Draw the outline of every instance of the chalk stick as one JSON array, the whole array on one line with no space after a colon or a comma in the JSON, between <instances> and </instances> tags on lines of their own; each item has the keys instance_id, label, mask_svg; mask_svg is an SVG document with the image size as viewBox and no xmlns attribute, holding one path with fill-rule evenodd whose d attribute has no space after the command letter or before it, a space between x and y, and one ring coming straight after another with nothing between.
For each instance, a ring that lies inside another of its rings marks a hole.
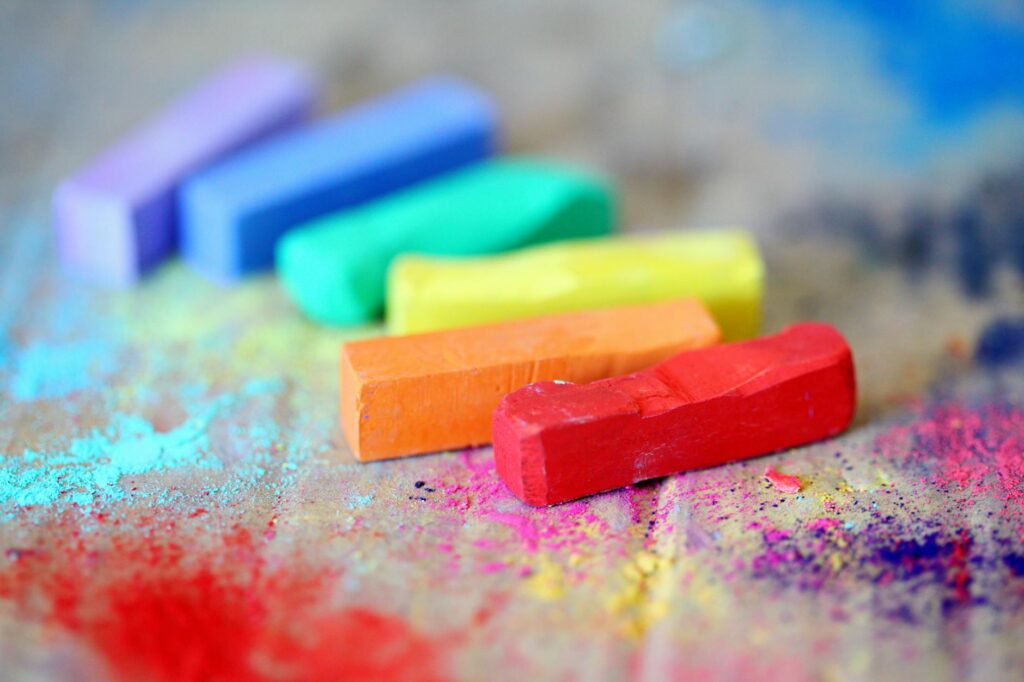
<instances>
[{"instance_id":1,"label":"chalk stick","mask_svg":"<svg viewBox=\"0 0 1024 682\"><path fill-rule=\"evenodd\" d=\"M395 261L389 275L387 310L389 331L396 334L421 332L603 306L648 302L687 296L700 298L716 318L727 341L756 336L760 325L763 267L755 242L747 233L737 230L687 231L647 236L623 236L547 245L496 256L467 259L431 258L409 254Z\"/></svg>"},{"instance_id":2,"label":"chalk stick","mask_svg":"<svg viewBox=\"0 0 1024 682\"><path fill-rule=\"evenodd\" d=\"M588 381L645 367L682 350L712 345L720 338L717 327L703 306L694 300L680 300L663 303L580 312L428 334L370 339L346 343L341 350L340 403L343 429L354 454L360 460L375 460L482 444L491 441L491 414L505 393L539 380Z\"/></svg>"},{"instance_id":3,"label":"chalk stick","mask_svg":"<svg viewBox=\"0 0 1024 682\"><path fill-rule=\"evenodd\" d=\"M178 242L176 198L184 180L204 167L252 143L297 125L309 115L315 95L315 84L310 74L295 63L269 58L250 58L231 65L215 74L57 187L54 198L54 216L60 262L69 270L98 281L116 285L129 285L174 251Z\"/></svg>"},{"instance_id":4,"label":"chalk stick","mask_svg":"<svg viewBox=\"0 0 1024 682\"><path fill-rule=\"evenodd\" d=\"M499 475L518 498L534 506L554 504L657 477L761 455L836 435L847 427L855 409L855 377L850 349L841 335L829 325L803 322L772 336L678 354L652 368L587 384L536 383L505 396L495 411L493 421L494 456Z\"/></svg>"},{"instance_id":5,"label":"chalk stick","mask_svg":"<svg viewBox=\"0 0 1024 682\"><path fill-rule=\"evenodd\" d=\"M326 214L365 202L398 189L490 156L497 145L497 125L493 105L481 91L451 77L434 77L344 111L333 117L245 152L191 179L183 193L183 255L198 271L225 283L272 266L276 241L292 227Z\"/></svg>"},{"instance_id":6,"label":"chalk stick","mask_svg":"<svg viewBox=\"0 0 1024 682\"><path fill-rule=\"evenodd\" d=\"M609 234L614 224L613 197L603 183L591 176L548 163L528 160L496 160L420 185L356 210L332 216L290 233L279 245L277 264L284 287L308 316L323 324L356 324L382 315L388 266L402 252L463 255L491 253L545 241Z\"/></svg>"}]
</instances>

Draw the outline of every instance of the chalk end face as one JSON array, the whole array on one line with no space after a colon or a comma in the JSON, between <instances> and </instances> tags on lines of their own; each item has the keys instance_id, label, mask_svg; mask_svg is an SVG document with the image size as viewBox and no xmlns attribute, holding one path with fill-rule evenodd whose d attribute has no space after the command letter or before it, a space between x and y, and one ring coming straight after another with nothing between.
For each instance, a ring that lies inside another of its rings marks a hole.
<instances>
[{"instance_id":1,"label":"chalk end face","mask_svg":"<svg viewBox=\"0 0 1024 682\"><path fill-rule=\"evenodd\" d=\"M218 170L226 166L222 164L200 173L182 187L179 202L182 258L196 271L212 281L224 285L234 285L250 276L271 270L274 266L275 249L280 229L267 229L265 214L248 211L218 184Z\"/></svg>"},{"instance_id":2,"label":"chalk end face","mask_svg":"<svg viewBox=\"0 0 1024 682\"><path fill-rule=\"evenodd\" d=\"M215 282L227 285L237 282L242 276L237 253L232 245L237 244L236 225L226 217L226 207L221 204L216 193L211 192L204 173L200 173L193 179L186 182L179 194L180 251L183 260L198 273Z\"/></svg>"},{"instance_id":3,"label":"chalk end face","mask_svg":"<svg viewBox=\"0 0 1024 682\"><path fill-rule=\"evenodd\" d=\"M76 180L70 180L61 184L55 192L53 200L53 216L58 256L63 268L74 275L110 286L127 287L137 282L143 273L142 263L137 254L137 236L131 207L127 201L96 190Z\"/></svg>"},{"instance_id":4,"label":"chalk end face","mask_svg":"<svg viewBox=\"0 0 1024 682\"><path fill-rule=\"evenodd\" d=\"M539 441L526 436L520 432L520 427L514 413L516 409L507 402L507 396L495 411L492 420L492 437L496 471L503 482L518 499L532 506L547 506L542 472L535 472L533 476L527 476L524 471L524 466L544 461L542 454L532 452L540 447ZM532 488L527 485L528 478L535 483Z\"/></svg>"},{"instance_id":5,"label":"chalk end face","mask_svg":"<svg viewBox=\"0 0 1024 682\"><path fill-rule=\"evenodd\" d=\"M354 367L349 344L343 344L340 351L340 371L339 376L340 416L342 429L351 450L356 459L360 461L368 461L369 457L364 457L360 439L361 433L361 422L363 410L363 384Z\"/></svg>"},{"instance_id":6,"label":"chalk end face","mask_svg":"<svg viewBox=\"0 0 1024 682\"><path fill-rule=\"evenodd\" d=\"M503 162L506 173L518 181L534 188L531 194L545 197L544 203L535 203L537 214L535 219L536 229L529 240L529 244L538 244L575 239L606 237L614 231L617 211L614 192L606 179L577 168L564 166L547 160L527 157Z\"/></svg>"},{"instance_id":7,"label":"chalk end face","mask_svg":"<svg viewBox=\"0 0 1024 682\"><path fill-rule=\"evenodd\" d=\"M247 80L265 82L268 92L282 100L282 108L286 111L285 122L289 124L300 122L313 114L317 96L321 89L321 82L315 72L302 62L276 55L255 53L241 59L229 68ZM294 121L286 117L293 116Z\"/></svg>"},{"instance_id":8,"label":"chalk end face","mask_svg":"<svg viewBox=\"0 0 1024 682\"><path fill-rule=\"evenodd\" d=\"M359 324L379 317L379 305L374 304L375 287L370 283L361 289L358 277L362 274L354 252L349 265L339 264L340 254L331 248L329 241L324 239L316 223L293 230L278 241L275 251L275 265L282 284L289 295L309 318L321 324L332 326Z\"/></svg>"},{"instance_id":9,"label":"chalk end face","mask_svg":"<svg viewBox=\"0 0 1024 682\"><path fill-rule=\"evenodd\" d=\"M366 346L358 341L342 344L341 351L339 385L341 427L354 458L361 462L367 462L391 459L421 454L426 451L403 445L401 435L403 428L394 409L395 383L375 377L366 370L368 358ZM371 423L375 418L379 424Z\"/></svg>"},{"instance_id":10,"label":"chalk end face","mask_svg":"<svg viewBox=\"0 0 1024 682\"><path fill-rule=\"evenodd\" d=\"M394 414L387 409L387 405L392 402L391 395L393 387L389 382L377 380L365 372L366 355L359 341L342 344L341 348L339 386L341 426L350 450L357 461L366 462L397 458L420 453L404 449L395 442L395 437L401 425L396 423ZM381 423L387 424L386 429L383 433L368 421L376 416L381 418Z\"/></svg>"},{"instance_id":11,"label":"chalk end face","mask_svg":"<svg viewBox=\"0 0 1024 682\"><path fill-rule=\"evenodd\" d=\"M615 195L607 181L600 177L587 175L579 177L579 184L575 191L577 195L568 202L563 212L569 218L570 226L566 233L568 238L606 237L614 232L618 210Z\"/></svg>"},{"instance_id":12,"label":"chalk end face","mask_svg":"<svg viewBox=\"0 0 1024 682\"><path fill-rule=\"evenodd\" d=\"M469 82L450 74L440 74L423 79L415 87L425 94L439 99L446 98L452 111L462 113L467 123L467 130L473 130L478 139L482 155L488 156L498 153L500 146L500 124L497 106L485 92Z\"/></svg>"},{"instance_id":13,"label":"chalk end face","mask_svg":"<svg viewBox=\"0 0 1024 682\"><path fill-rule=\"evenodd\" d=\"M544 381L528 385L505 396L495 410L492 420L492 436L496 470L499 476L516 497L527 504L538 507L553 505L570 498L558 499L552 488L545 463L547 456L544 445L545 415L538 413L537 406L556 406L558 395L579 387L571 382Z\"/></svg>"}]
</instances>

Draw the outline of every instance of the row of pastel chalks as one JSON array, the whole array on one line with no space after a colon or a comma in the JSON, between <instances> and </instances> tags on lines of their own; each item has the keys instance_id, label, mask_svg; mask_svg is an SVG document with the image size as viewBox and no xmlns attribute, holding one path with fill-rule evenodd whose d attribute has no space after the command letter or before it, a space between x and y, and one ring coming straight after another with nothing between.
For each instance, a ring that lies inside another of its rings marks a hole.
<instances>
[{"instance_id":1,"label":"row of pastel chalks","mask_svg":"<svg viewBox=\"0 0 1024 682\"><path fill-rule=\"evenodd\" d=\"M359 460L383 459L493 442L498 472L516 494L530 504L552 504L664 474L769 452L838 433L852 418L855 391L851 353L840 335L827 326L803 323L772 337L715 346L756 336L760 326L763 266L754 242L742 231L682 232L642 237L612 236L616 213L611 190L597 178L550 163L524 159L488 159L497 149L497 123L488 97L454 78L432 78L319 122L305 124L315 97L314 78L293 63L255 58L227 68L64 183L54 195L59 252L66 267L113 284L132 283L177 247L197 270L225 282L276 264L285 288L309 317L326 324L361 323L386 314L393 336L344 345L341 372L341 413L345 433Z\"/></svg>"},{"instance_id":2,"label":"row of pastel chalks","mask_svg":"<svg viewBox=\"0 0 1024 682\"><path fill-rule=\"evenodd\" d=\"M186 262L212 279L226 283L273 266L278 243L288 232L295 232L278 254L287 287L306 312L319 321L337 324L365 322L379 316L384 306L386 274L392 258L404 252L445 255L489 254L548 241L608 235L615 221L612 194L601 180L554 163L523 159L488 160L498 148L498 127L493 105L485 94L453 77L430 78L319 121L307 122L315 97L315 80L303 68L286 61L263 58L243 61L217 74L59 185L53 201L59 255L66 269L114 285L131 284L179 248Z\"/></svg>"},{"instance_id":3,"label":"row of pastel chalks","mask_svg":"<svg viewBox=\"0 0 1024 682\"><path fill-rule=\"evenodd\" d=\"M340 407L343 431L357 459L368 461L492 443L497 472L515 495L530 505L550 505L666 475L752 457L830 437L846 429L853 416L857 394L852 356L846 341L833 327L818 323L799 323L771 336L719 345L720 330L706 308L694 299L559 314L482 326L356 341L342 345Z\"/></svg>"},{"instance_id":4,"label":"row of pastel chalks","mask_svg":"<svg viewBox=\"0 0 1024 682\"><path fill-rule=\"evenodd\" d=\"M497 123L488 97L451 77L430 79L314 124L301 125L312 107L315 80L295 64L264 58L244 61L221 72L58 187L54 201L59 251L68 268L113 283L131 283L179 245L187 261L215 279L228 281L271 265L275 251L284 287L311 318L326 324L354 324L376 319L387 307L390 330L403 333L693 294L708 303L729 340L756 334L757 324L746 308L759 305L760 261L753 243L741 233L687 233L643 239L608 237L616 222L612 193L599 179L554 164L522 159L485 160L497 148ZM496 254L533 244L596 237L581 243L563 243L480 261L437 260L437 256Z\"/></svg>"},{"instance_id":5,"label":"row of pastel chalks","mask_svg":"<svg viewBox=\"0 0 1024 682\"><path fill-rule=\"evenodd\" d=\"M194 268L214 279L227 282L272 267L276 241L289 230L318 217L358 205L416 183L483 160L497 148L497 123L489 98L453 77L434 77L319 121L309 122L317 94L316 80L305 68L285 60L252 57L221 70L58 186L53 201L59 255L66 269L104 283L130 285L178 249Z\"/></svg>"},{"instance_id":6,"label":"row of pastel chalks","mask_svg":"<svg viewBox=\"0 0 1024 682\"><path fill-rule=\"evenodd\" d=\"M688 233L642 238L611 237L616 212L611 191L601 180L556 164L526 159L486 160L497 148L497 122L488 97L451 77L430 79L315 123L304 124L314 102L315 81L301 66L263 57L244 61L220 72L58 187L54 201L60 258L69 269L114 284L132 283L179 246L187 262L216 280L229 281L270 266L276 258L283 285L306 314L323 324L354 324L374 320L386 309L392 333L408 333L597 307L695 295L708 304L728 339L748 338L757 332L762 265L753 242L741 232ZM542 246L508 255L502 252L538 244ZM493 257L455 261L449 258L488 255Z\"/></svg>"}]
</instances>

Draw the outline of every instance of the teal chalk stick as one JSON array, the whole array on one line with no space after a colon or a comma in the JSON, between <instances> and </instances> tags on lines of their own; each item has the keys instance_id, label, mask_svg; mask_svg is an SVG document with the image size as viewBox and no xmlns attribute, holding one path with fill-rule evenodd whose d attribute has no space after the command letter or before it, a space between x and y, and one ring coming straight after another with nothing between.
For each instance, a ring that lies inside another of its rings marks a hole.
<instances>
[{"instance_id":1,"label":"teal chalk stick","mask_svg":"<svg viewBox=\"0 0 1024 682\"><path fill-rule=\"evenodd\" d=\"M276 264L285 289L308 316L321 323L337 325L361 323L378 317L383 313L388 266L395 257L405 252L453 256L495 253L542 242L607 235L613 230L615 208L612 193L604 181L584 173L547 162L520 159L489 161L414 187L359 208L311 222L287 234L277 245Z\"/></svg>"}]
</instances>

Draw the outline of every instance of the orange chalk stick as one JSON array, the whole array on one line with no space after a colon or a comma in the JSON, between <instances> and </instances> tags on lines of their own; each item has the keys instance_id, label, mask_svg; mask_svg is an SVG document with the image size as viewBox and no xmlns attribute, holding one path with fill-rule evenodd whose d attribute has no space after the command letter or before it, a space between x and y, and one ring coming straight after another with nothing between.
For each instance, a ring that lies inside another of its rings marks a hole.
<instances>
[{"instance_id":1,"label":"orange chalk stick","mask_svg":"<svg viewBox=\"0 0 1024 682\"><path fill-rule=\"evenodd\" d=\"M341 424L354 455L363 462L490 443L492 413L505 394L534 382L554 379L582 383L643 369L681 351L711 346L719 341L720 331L704 306L692 298L662 303L592 310L414 335L359 340L342 345L340 377Z\"/></svg>"}]
</instances>

